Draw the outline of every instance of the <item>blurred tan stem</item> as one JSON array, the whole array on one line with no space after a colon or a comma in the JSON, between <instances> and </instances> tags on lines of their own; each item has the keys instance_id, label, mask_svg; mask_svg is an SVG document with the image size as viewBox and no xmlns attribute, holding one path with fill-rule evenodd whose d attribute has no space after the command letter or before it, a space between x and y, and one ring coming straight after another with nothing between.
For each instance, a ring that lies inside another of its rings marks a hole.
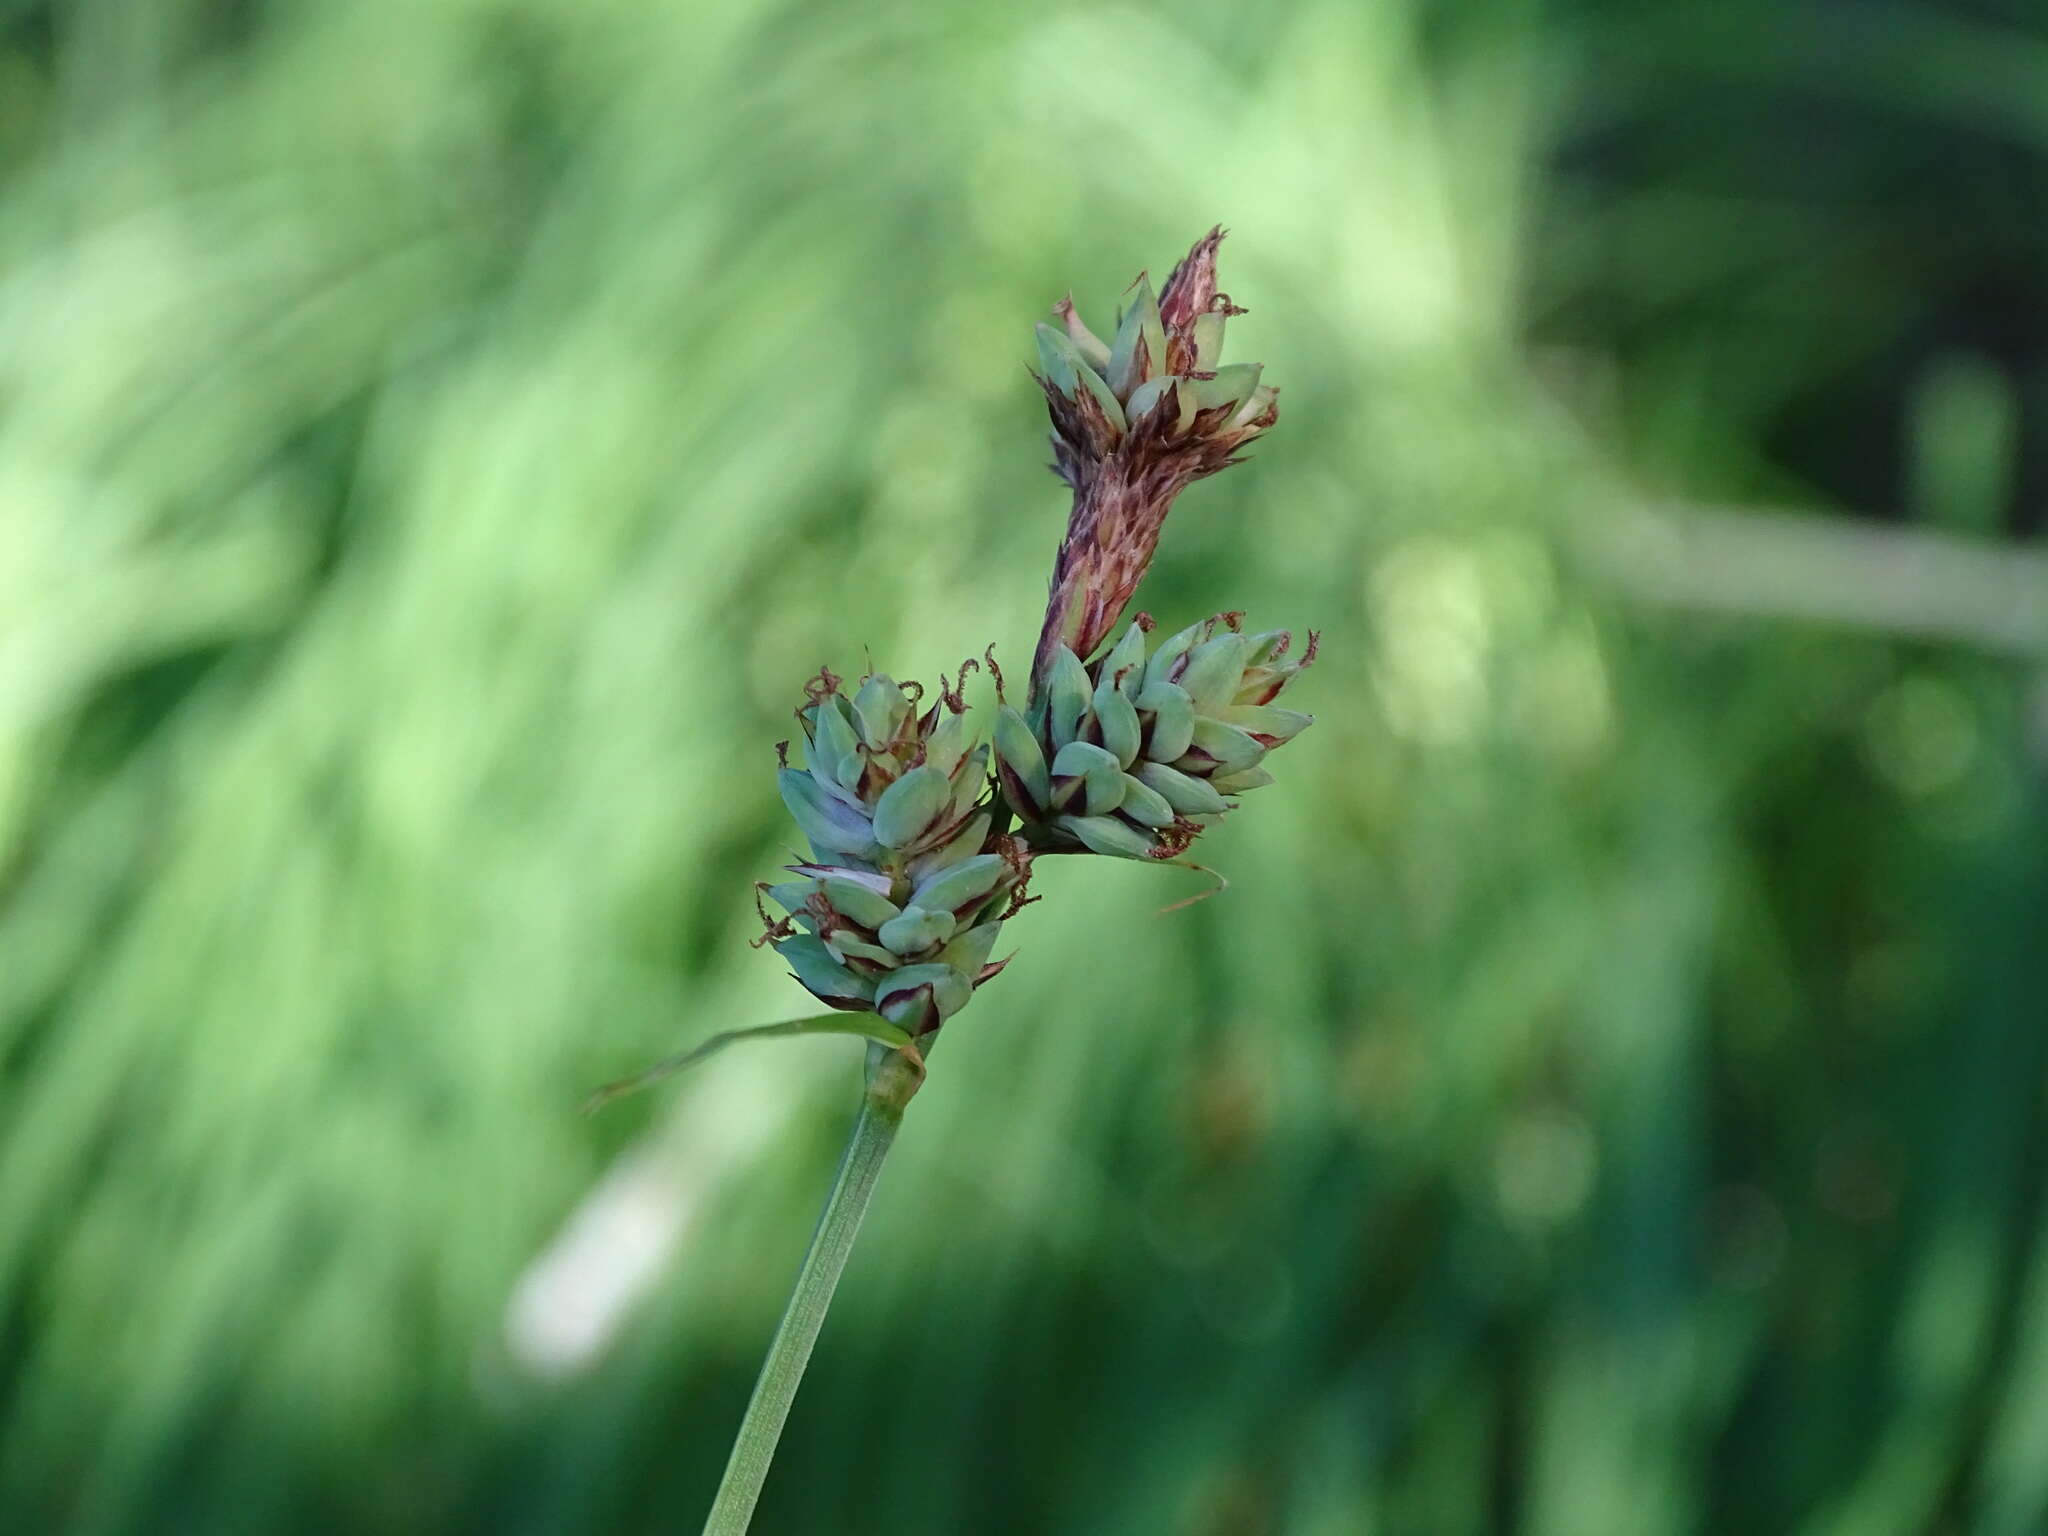
<instances>
[{"instance_id":1,"label":"blurred tan stem","mask_svg":"<svg viewBox=\"0 0 2048 1536\"><path fill-rule=\"evenodd\" d=\"M924 1064L914 1044L895 1050L871 1046L867 1084L862 1107L784 1313L768 1351L704 1529L704 1536L745 1536L789 1412L888 1153L900 1126L903 1109L923 1082Z\"/></svg>"},{"instance_id":2,"label":"blurred tan stem","mask_svg":"<svg viewBox=\"0 0 2048 1536\"><path fill-rule=\"evenodd\" d=\"M1968 538L1936 529L1895 526L1837 516L1666 505L1650 508L1603 506L1583 523L1579 536L1598 570L1637 600L1684 609L1791 620L1971 645L1987 652L2033 660L2048 658L2048 555L2035 548Z\"/></svg>"}]
</instances>

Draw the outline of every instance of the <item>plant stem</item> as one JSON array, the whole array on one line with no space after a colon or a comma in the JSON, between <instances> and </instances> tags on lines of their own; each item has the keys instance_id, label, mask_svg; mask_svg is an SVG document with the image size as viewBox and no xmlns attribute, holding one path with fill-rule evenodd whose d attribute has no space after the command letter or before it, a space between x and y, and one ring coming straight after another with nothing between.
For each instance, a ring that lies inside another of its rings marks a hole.
<instances>
[{"instance_id":1,"label":"plant stem","mask_svg":"<svg viewBox=\"0 0 2048 1536\"><path fill-rule=\"evenodd\" d=\"M922 1083L924 1067L914 1045L892 1051L878 1045L870 1048L867 1088L862 1105L788 1303L768 1351L704 1529L704 1536L745 1536L792 1403L877 1182L881 1167L899 1129L904 1106Z\"/></svg>"}]
</instances>

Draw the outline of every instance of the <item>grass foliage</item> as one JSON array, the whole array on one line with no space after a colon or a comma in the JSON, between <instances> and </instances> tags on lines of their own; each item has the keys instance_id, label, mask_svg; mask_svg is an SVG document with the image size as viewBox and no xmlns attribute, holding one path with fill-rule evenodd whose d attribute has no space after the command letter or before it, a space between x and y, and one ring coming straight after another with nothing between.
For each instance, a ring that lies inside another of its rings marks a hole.
<instances>
[{"instance_id":1,"label":"grass foliage","mask_svg":"<svg viewBox=\"0 0 2048 1536\"><path fill-rule=\"evenodd\" d=\"M1320 717L1246 815L1203 841L1232 890L1163 918L1193 877L1102 862L1046 867L1012 967L944 1041L807 1382L763 1507L763 1530L1017 1533L2035 1531L2048 1521L2048 1030L2039 662L1798 621L1672 613L1585 557L1581 526L1662 499L1757 500L2004 548L2040 527L2048 310L2040 278L2048 41L2018 8L1515 5L1030 6L510 0L0 0L0 1511L20 1531L656 1532L690 1528L706 1501L854 1101L858 1049L836 1040L752 1046L594 1121L576 1113L592 1087L723 1028L814 1011L750 938L749 885L783 857L771 748L817 663L929 678L989 643L1024 664L1062 511L1024 362L1032 318L1071 284L1091 309L1220 217L1242 349L1283 386L1283 422L1252 463L1185 496L1141 603L1175 626L1223 606L1326 632L1299 698ZM642 1281L598 1350L531 1275L594 1187L614 1194L593 1287Z\"/></svg>"}]
</instances>

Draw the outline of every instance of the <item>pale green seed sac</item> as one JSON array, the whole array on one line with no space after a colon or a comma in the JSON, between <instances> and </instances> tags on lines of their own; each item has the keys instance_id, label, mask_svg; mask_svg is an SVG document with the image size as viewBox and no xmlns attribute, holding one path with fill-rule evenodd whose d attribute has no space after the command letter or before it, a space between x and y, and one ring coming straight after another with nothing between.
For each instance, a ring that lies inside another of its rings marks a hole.
<instances>
[{"instance_id":1,"label":"pale green seed sac","mask_svg":"<svg viewBox=\"0 0 2048 1536\"><path fill-rule=\"evenodd\" d=\"M1170 858L1237 805L1241 794L1273 782L1263 759L1312 723L1312 717L1272 702L1316 658L1315 633L1297 657L1288 631L1243 634L1236 614L1218 614L1147 649L1148 620L1133 623L1114 647L1091 667L1063 647L1029 716L1002 704L994 737L998 783L1033 849L1079 849L1129 858Z\"/></svg>"},{"instance_id":2,"label":"pale green seed sac","mask_svg":"<svg viewBox=\"0 0 2048 1536\"><path fill-rule=\"evenodd\" d=\"M1002 967L989 957L1028 867L1028 854L1015 839L994 833L989 798L990 748L976 741L959 694L942 687L939 700L921 713L922 688L877 675L865 678L850 699L832 674L824 672L811 684L799 715L805 734L807 767L780 769L783 801L810 845L810 859L788 867L792 879L760 886L789 916L768 921L768 940L803 985L832 1008L877 1012L916 1037L934 1030Z\"/></svg>"}]
</instances>

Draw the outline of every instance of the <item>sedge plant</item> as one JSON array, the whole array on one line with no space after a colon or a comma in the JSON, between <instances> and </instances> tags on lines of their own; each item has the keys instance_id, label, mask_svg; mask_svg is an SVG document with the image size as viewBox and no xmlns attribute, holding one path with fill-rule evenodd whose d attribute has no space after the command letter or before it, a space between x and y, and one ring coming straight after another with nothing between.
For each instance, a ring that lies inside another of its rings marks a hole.
<instances>
[{"instance_id":1,"label":"sedge plant","mask_svg":"<svg viewBox=\"0 0 2048 1536\"><path fill-rule=\"evenodd\" d=\"M1022 909L1035 860L1063 854L1182 864L1194 839L1272 779L1262 762L1312 720L1273 702L1316 656L1314 632L1297 654L1288 631L1247 632L1239 612L1217 613L1163 637L1148 614L1123 619L1180 490L1229 466L1277 420L1276 390L1261 381L1261 364L1222 361L1226 321L1241 311L1216 287L1220 227L1197 242L1156 293L1143 273L1130 288L1110 340L1097 337L1065 298L1037 328L1038 378L1051 415L1054 468L1074 497L1025 691L1014 701L991 647L982 654L996 689L993 729L983 741L964 694L972 659L932 690L876 672L853 683L823 667L803 689L801 765L781 746L780 793L810 852L759 891L763 938L828 1013L725 1034L601 1093L600 1099L640 1086L741 1038L843 1033L868 1040L863 1103L788 1305L770 1346L705 1528L706 1536L746 1532L780 1434L882 1167L940 1032L1009 961L993 957L1002 926Z\"/></svg>"}]
</instances>

